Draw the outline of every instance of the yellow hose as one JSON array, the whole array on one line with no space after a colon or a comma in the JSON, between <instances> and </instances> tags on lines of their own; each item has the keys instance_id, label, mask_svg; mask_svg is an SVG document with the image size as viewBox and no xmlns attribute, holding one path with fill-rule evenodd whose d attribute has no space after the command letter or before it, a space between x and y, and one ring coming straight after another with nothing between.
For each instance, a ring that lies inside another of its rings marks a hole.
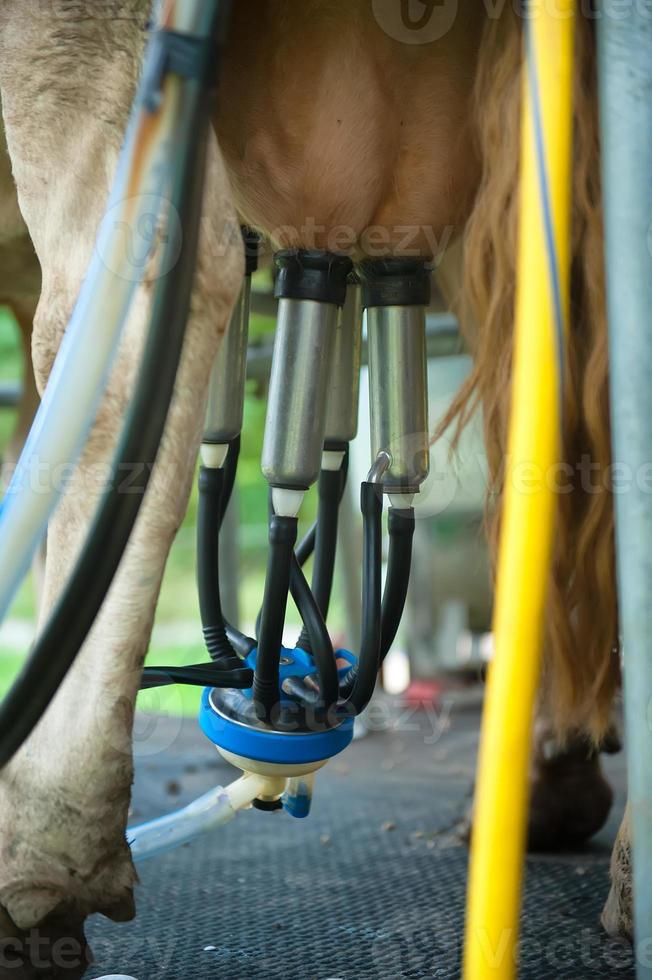
<instances>
[{"instance_id":1,"label":"yellow hose","mask_svg":"<svg viewBox=\"0 0 652 980\"><path fill-rule=\"evenodd\" d=\"M575 0L556 0L555 4L540 4L525 26L526 56L522 126L519 247L512 405L494 624L495 656L488 678L479 763L471 857L464 970L464 980L513 980L518 969L516 961L528 802L528 776L534 707L540 675L544 614L554 533L556 466L560 458L561 350L568 317L569 289L572 143L572 93Z\"/></svg>"}]
</instances>

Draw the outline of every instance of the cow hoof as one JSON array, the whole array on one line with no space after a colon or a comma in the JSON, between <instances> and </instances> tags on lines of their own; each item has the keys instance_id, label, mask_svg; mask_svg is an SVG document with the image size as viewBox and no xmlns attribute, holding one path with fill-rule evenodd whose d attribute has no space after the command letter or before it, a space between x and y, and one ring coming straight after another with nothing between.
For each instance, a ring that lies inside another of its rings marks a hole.
<instances>
[{"instance_id":1,"label":"cow hoof","mask_svg":"<svg viewBox=\"0 0 652 980\"><path fill-rule=\"evenodd\" d=\"M554 750L553 743L540 740L536 749L531 785L531 798L528 828L528 849L532 851L550 851L579 845L595 835L606 824L613 802L613 791L603 775L598 751L587 743L586 739L579 737L570 741L563 750Z\"/></svg>"},{"instance_id":2,"label":"cow hoof","mask_svg":"<svg viewBox=\"0 0 652 980\"><path fill-rule=\"evenodd\" d=\"M620 829L613 851L611 863L611 874L612 886L601 919L604 929L611 937L622 937L632 941L633 937L633 912L631 851L629 821L628 814L626 814Z\"/></svg>"},{"instance_id":3,"label":"cow hoof","mask_svg":"<svg viewBox=\"0 0 652 980\"><path fill-rule=\"evenodd\" d=\"M625 897L619 885L612 884L610 892L601 917L602 926L608 935L615 938L623 938L631 942L633 941L633 927L631 901L631 896Z\"/></svg>"},{"instance_id":4,"label":"cow hoof","mask_svg":"<svg viewBox=\"0 0 652 980\"><path fill-rule=\"evenodd\" d=\"M93 959L84 934L84 919L59 912L47 917L39 926L27 932L17 929L5 911L0 908L0 980L81 980Z\"/></svg>"}]
</instances>

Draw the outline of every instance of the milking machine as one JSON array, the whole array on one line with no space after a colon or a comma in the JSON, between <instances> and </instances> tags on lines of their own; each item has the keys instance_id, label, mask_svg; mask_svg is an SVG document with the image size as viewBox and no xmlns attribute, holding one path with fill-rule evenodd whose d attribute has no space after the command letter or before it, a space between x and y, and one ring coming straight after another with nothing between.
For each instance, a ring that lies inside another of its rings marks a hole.
<instances>
[{"instance_id":1,"label":"milking machine","mask_svg":"<svg viewBox=\"0 0 652 980\"><path fill-rule=\"evenodd\" d=\"M243 291L212 373L199 475L198 573L201 616L208 663L184 668L146 668L142 687L178 683L204 686L199 724L221 754L244 773L231 787L214 791L181 812L129 832L136 859L176 844L249 804L303 818L309 811L315 772L351 743L354 721L371 699L380 667L396 634L406 599L414 526L413 502L429 469L425 319L430 293L430 267L421 259L380 259L354 264L348 257L317 250L288 249L275 255L278 314L261 469L269 487L269 560L256 637L246 636L224 619L220 597L219 534L236 476L244 404L250 288L256 264L256 237L245 232L247 270ZM230 6L217 0L171 0L161 6L160 22L150 41L133 117L98 247L36 422L0 515L0 611L5 611L57 499L57 486L39 495L27 478L38 460L75 462L94 418L133 299L161 237L164 245L143 361L107 489L73 572L23 671L0 707L0 767L13 756L46 709L86 638L110 586L136 520L163 431L183 342L196 260L207 142L212 116L217 62ZM367 314L372 442L369 473L359 492L363 532L362 629L357 652L334 648L326 623L333 586L339 507L347 481L349 446L357 431L363 308ZM168 236L151 233L138 268L129 268L129 248L115 238L127 219L140 227L143 209L157 227L168 221ZM304 539L297 543L299 514L306 492L318 483L318 519ZM286 606L291 595L304 624L294 644L284 645ZM136 493L120 493L123 470L135 460L141 462ZM387 499L388 571L383 589L382 523ZM72 391L84 392L74 421L67 408ZM171 215L178 215L180 237L172 233ZM310 583L303 567L314 559Z\"/></svg>"},{"instance_id":2,"label":"milking machine","mask_svg":"<svg viewBox=\"0 0 652 980\"><path fill-rule=\"evenodd\" d=\"M425 318L430 295L430 269L423 260L388 259L362 262L356 270L348 257L318 251L285 250L275 255L278 312L261 467L269 487L269 558L256 638L243 635L223 618L220 601L219 532L235 477L243 415L249 276L213 371L199 477L198 561L200 603L205 641L217 674L202 696L199 725L223 757L245 774L231 788L216 790L177 814L130 831L132 850L137 860L171 847L232 816L239 805L252 804L261 811L283 809L295 818L308 816L315 773L351 743L354 721L371 699L379 670L397 632L406 599L414 528L413 501L429 471ZM339 506L347 478L349 445L357 431L363 308L367 313L372 444L369 475L359 491L363 530L362 629L358 653L333 647L326 623L334 577ZM298 544L298 516L306 493L317 482L319 499L317 521ZM286 605L291 595L304 623L294 645L284 645ZM382 519L384 499L389 501L387 525L389 539L387 573L382 585ZM164 682L166 668L146 670L145 684ZM314 561L310 584L302 568L312 554ZM182 683L200 683L186 675Z\"/></svg>"}]
</instances>

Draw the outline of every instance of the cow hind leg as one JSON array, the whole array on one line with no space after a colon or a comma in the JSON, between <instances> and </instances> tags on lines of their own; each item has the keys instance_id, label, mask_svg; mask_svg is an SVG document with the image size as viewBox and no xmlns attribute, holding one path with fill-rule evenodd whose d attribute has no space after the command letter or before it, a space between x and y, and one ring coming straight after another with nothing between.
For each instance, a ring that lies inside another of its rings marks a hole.
<instances>
[{"instance_id":1,"label":"cow hind leg","mask_svg":"<svg viewBox=\"0 0 652 980\"><path fill-rule=\"evenodd\" d=\"M601 830L607 820L612 807L614 794L603 773L601 761L601 751L610 752L618 751L621 743L613 730L609 732L599 748L587 733L573 733L561 745L548 724L541 720L536 725L530 780L531 793L528 826L528 848L532 851L550 851L576 846L588 840Z\"/></svg>"},{"instance_id":2,"label":"cow hind leg","mask_svg":"<svg viewBox=\"0 0 652 980\"><path fill-rule=\"evenodd\" d=\"M134 707L166 557L185 510L201 434L209 372L242 281L242 250L229 190L215 141L211 145L195 296L174 398L158 458L132 538L105 604L74 666L27 745L0 775L0 940L5 931L7 956L0 960L0 977L81 977L87 965L83 934L83 919L97 911L121 921L134 915L133 892L136 876L125 834L133 771L132 734ZM33 356L38 388L44 387L88 264L120 148L140 66L148 4L124 0L124 17L74 19L62 30L62 12L43 0L26 6L19 0L4 0L0 8L0 89L8 144L22 209L43 270L43 288L34 324ZM42 623L53 607L79 552L102 491L102 475L113 457L126 406L133 391L146 328L151 286L140 291L91 437L49 527ZM61 955L67 939L70 955ZM36 955L30 937L39 941Z\"/></svg>"},{"instance_id":3,"label":"cow hind leg","mask_svg":"<svg viewBox=\"0 0 652 980\"><path fill-rule=\"evenodd\" d=\"M613 851L611 862L611 889L602 914L602 925L608 934L615 937L624 937L633 941L633 894L631 852L631 830L629 814L626 810Z\"/></svg>"}]
</instances>

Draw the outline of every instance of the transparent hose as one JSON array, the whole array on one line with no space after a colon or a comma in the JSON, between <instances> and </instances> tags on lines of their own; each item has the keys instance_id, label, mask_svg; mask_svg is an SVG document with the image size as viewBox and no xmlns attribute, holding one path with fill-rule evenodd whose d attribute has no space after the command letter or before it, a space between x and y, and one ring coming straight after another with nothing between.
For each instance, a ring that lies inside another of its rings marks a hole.
<instances>
[{"instance_id":1,"label":"transparent hose","mask_svg":"<svg viewBox=\"0 0 652 980\"><path fill-rule=\"evenodd\" d=\"M133 860L137 862L160 855L192 840L209 831L230 821L240 809L247 807L256 799L270 789L270 780L266 777L251 774L247 774L226 788L217 787L187 806L173 813L127 830L127 838L131 848Z\"/></svg>"},{"instance_id":2,"label":"transparent hose","mask_svg":"<svg viewBox=\"0 0 652 980\"><path fill-rule=\"evenodd\" d=\"M145 276L158 235L158 226L169 188L182 103L182 81L172 75L165 80L158 108L152 113L140 96L131 120L113 188L84 283L63 340L39 410L0 509L0 617L2 621L40 543L48 521L65 487L63 475L77 459L93 425L135 292Z\"/></svg>"}]
</instances>

